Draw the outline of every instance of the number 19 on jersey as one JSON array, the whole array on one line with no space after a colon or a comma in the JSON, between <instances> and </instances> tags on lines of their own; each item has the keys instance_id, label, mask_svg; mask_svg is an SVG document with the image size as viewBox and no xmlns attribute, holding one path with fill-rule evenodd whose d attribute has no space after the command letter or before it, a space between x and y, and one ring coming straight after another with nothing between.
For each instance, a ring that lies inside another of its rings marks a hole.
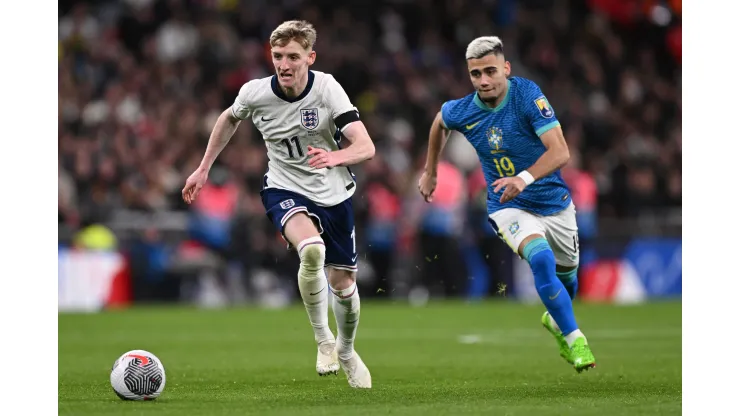
<instances>
[{"instance_id":1,"label":"number 19 on jersey","mask_svg":"<svg viewBox=\"0 0 740 416\"><path fill-rule=\"evenodd\" d=\"M510 158L505 156L498 159L494 158L493 161L500 177L504 177L506 176L510 177L515 175L516 171L515 167L513 163Z\"/></svg>"}]
</instances>

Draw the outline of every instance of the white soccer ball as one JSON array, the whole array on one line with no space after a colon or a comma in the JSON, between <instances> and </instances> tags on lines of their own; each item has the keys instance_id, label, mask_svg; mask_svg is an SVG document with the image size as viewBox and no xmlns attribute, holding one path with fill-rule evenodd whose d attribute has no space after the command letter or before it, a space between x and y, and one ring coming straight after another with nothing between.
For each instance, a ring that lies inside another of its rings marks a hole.
<instances>
[{"instance_id":1,"label":"white soccer ball","mask_svg":"<svg viewBox=\"0 0 740 416\"><path fill-rule=\"evenodd\" d=\"M141 350L133 350L125 353L114 362L110 377L112 388L119 397L124 400L154 400L161 394L165 386L166 379L164 367L159 359L153 354L147 351Z\"/></svg>"}]
</instances>

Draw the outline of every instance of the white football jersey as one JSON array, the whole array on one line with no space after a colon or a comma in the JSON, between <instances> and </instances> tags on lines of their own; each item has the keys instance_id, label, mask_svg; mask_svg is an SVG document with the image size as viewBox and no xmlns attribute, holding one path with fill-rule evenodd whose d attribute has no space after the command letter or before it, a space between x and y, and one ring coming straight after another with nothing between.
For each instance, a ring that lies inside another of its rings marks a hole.
<instances>
[{"instance_id":1,"label":"white football jersey","mask_svg":"<svg viewBox=\"0 0 740 416\"><path fill-rule=\"evenodd\" d=\"M316 71L309 71L308 84L300 96L291 99L284 95L275 76L252 80L243 85L231 109L234 116L242 120L250 118L263 137L267 148L268 170L263 181L263 188L277 188L292 191L304 196L321 206L334 206L352 196L356 189L353 175L347 167L337 166L330 169L325 168L317 169L309 166L308 146L334 151L339 149L340 132L348 124L359 119L359 115L341 86L332 75Z\"/></svg>"}]
</instances>

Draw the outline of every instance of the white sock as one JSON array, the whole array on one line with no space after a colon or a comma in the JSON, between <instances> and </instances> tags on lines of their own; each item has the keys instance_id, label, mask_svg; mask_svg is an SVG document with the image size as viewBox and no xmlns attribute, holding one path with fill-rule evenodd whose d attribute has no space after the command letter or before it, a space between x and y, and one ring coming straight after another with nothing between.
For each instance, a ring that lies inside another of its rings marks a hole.
<instances>
[{"instance_id":1,"label":"white sock","mask_svg":"<svg viewBox=\"0 0 740 416\"><path fill-rule=\"evenodd\" d=\"M572 347L573 343L579 338L583 337L585 341L585 337L584 334L579 330L581 329L577 329L566 335L565 334L566 343L567 341L569 347ZM586 339L586 344L588 343Z\"/></svg>"},{"instance_id":2,"label":"white sock","mask_svg":"<svg viewBox=\"0 0 740 416\"><path fill-rule=\"evenodd\" d=\"M347 289L339 290L331 289L333 302L332 306L336 320L338 336L337 337L337 351L340 359L345 360L350 359L354 350L354 341L360 316L360 299L356 283L354 282Z\"/></svg>"},{"instance_id":3,"label":"white sock","mask_svg":"<svg viewBox=\"0 0 740 416\"><path fill-rule=\"evenodd\" d=\"M557 323L549 313L548 312L548 317L550 325L556 330L556 331L561 332L561 331Z\"/></svg>"},{"instance_id":4,"label":"white sock","mask_svg":"<svg viewBox=\"0 0 740 416\"><path fill-rule=\"evenodd\" d=\"M300 265L298 273L298 286L310 321L313 328L316 341L319 345L334 339L328 324L328 285L324 271L325 246L321 237L313 237L302 241L298 244L297 248L300 259Z\"/></svg>"}]
</instances>

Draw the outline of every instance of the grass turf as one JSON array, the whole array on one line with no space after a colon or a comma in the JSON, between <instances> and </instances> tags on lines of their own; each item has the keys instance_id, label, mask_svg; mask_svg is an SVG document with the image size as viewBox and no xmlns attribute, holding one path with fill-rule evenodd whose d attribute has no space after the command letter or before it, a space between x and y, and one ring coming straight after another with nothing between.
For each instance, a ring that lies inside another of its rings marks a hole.
<instances>
[{"instance_id":1,"label":"grass turf","mask_svg":"<svg viewBox=\"0 0 740 416\"><path fill-rule=\"evenodd\" d=\"M315 372L315 343L302 305L282 310L244 308L209 311L178 307L150 307L91 314L59 314L59 415L417 415L464 415L485 414L508 415L649 415L681 413L681 302L668 302L635 306L575 305L578 321L596 356L598 367L579 375L559 356L555 341L538 323L543 307L500 302L473 304L443 302L415 308L402 304L364 302L356 347L373 374L373 389L361 391L350 389L343 374L321 378ZM133 349L149 350L162 360L168 376L162 397L153 402L123 402L113 392L108 381L112 363L120 354Z\"/></svg>"}]
</instances>

